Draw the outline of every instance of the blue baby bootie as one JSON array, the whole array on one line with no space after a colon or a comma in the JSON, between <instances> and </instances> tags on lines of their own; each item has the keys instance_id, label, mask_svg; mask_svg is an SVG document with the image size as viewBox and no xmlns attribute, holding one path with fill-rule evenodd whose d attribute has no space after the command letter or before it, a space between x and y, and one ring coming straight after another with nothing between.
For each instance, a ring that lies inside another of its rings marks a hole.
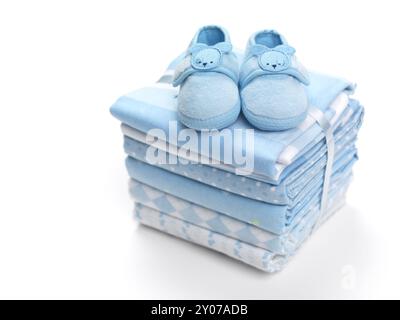
<instances>
[{"instance_id":1,"label":"blue baby bootie","mask_svg":"<svg viewBox=\"0 0 400 320\"><path fill-rule=\"evenodd\" d=\"M309 84L307 72L304 67L300 64L295 55L295 49L288 45L285 39L278 32L271 30L264 30L256 33L250 37L240 72L240 91L243 113L249 122L256 127L262 130L273 131L280 131L290 129L299 125L305 118L307 114L308 104L308 100L305 85Z\"/></svg>"},{"instance_id":2,"label":"blue baby bootie","mask_svg":"<svg viewBox=\"0 0 400 320\"><path fill-rule=\"evenodd\" d=\"M239 71L239 67L236 55L232 51L232 46L227 31L220 27L216 26L205 26L197 32L189 47L183 60L176 68L173 83L174 86L180 86L178 97L178 117L181 122L188 127L198 130L207 129L221 129L230 125L236 120L240 111L240 98L238 90Z\"/></svg>"}]
</instances>

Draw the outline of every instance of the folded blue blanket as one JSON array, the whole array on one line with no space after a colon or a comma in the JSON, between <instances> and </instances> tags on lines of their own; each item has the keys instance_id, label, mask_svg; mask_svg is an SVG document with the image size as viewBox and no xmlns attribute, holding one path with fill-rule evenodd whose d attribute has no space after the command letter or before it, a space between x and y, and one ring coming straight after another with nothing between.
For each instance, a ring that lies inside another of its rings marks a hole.
<instances>
[{"instance_id":1,"label":"folded blue blanket","mask_svg":"<svg viewBox=\"0 0 400 320\"><path fill-rule=\"evenodd\" d=\"M286 233L279 236L261 229L252 225L230 217L217 211L213 211L164 192L132 179L130 183L130 192L135 202L181 220L234 239L239 239L243 242L265 249L273 253L281 255L292 255L304 241L310 233L319 217L319 204L312 206L307 213L299 223ZM346 176L338 177L334 183L336 187L331 190L328 211L332 211L333 208L337 207L338 199L342 199L351 177L347 174Z\"/></svg>"},{"instance_id":2,"label":"folded blue blanket","mask_svg":"<svg viewBox=\"0 0 400 320\"><path fill-rule=\"evenodd\" d=\"M324 132L312 117L308 116L304 123L297 128L281 132L268 132L255 130L254 143L254 169L249 173L252 178L275 185L280 184L281 180L286 177L291 170L307 161L304 155L315 149L318 143L321 148L324 144ZM175 65L179 62L179 58L170 65L170 66L160 83L137 90L118 99L111 109L111 113L118 119L132 128L144 133L155 128L163 130L167 140L175 142L179 147L185 143L169 136L169 121L177 121L177 111L176 101L177 89L170 84L171 74ZM353 92L354 86L345 80L333 78L328 76L312 73L310 77L310 84L307 89L311 105L321 110L334 128L345 122L355 114L358 114L358 122L361 123L363 108L354 100L347 103L347 95ZM232 133L236 129L254 129L243 117L239 117L236 123L228 128ZM221 148L220 152L222 163L224 162L224 153L222 149L224 136L216 134L220 141ZM234 147L242 148L242 152L246 153L244 146L233 141ZM178 131L186 128L178 122L177 127ZM228 164L228 168L234 172L235 165L230 169ZM198 150L204 150L199 146ZM208 152L205 156L210 157ZM292 167L287 171L287 167Z\"/></svg>"},{"instance_id":3,"label":"folded blue blanket","mask_svg":"<svg viewBox=\"0 0 400 320\"><path fill-rule=\"evenodd\" d=\"M265 230L278 234L284 234L300 221L313 205L320 203L322 188L322 182L304 197L294 208L290 208L286 205L281 205L271 204L255 200L218 189L200 182L184 177L145 163L141 161L128 157L126 161L126 164L130 177L140 182L198 205L224 214L236 219L253 225ZM349 164L339 169L333 173L331 183L331 188L335 188L335 178L349 175L351 171L352 162Z\"/></svg>"},{"instance_id":4,"label":"folded blue blanket","mask_svg":"<svg viewBox=\"0 0 400 320\"><path fill-rule=\"evenodd\" d=\"M179 209L175 212L171 208L172 213L168 214L140 203L135 203L135 209L136 217L142 224L156 229L216 251L222 253L242 262L266 272L276 272L282 269L292 255L293 254L279 254L244 241L240 238L246 238L242 233L238 232L239 236L238 238L227 236L223 233L215 232L207 227L209 224L214 225L222 220L210 221L206 219L195 224L187 221L186 218L187 214L183 213ZM343 205L344 201L342 196L345 192L346 185L340 190L338 190L338 196L331 199L331 204L327 213L322 218L322 223ZM304 225L306 231L302 232L304 236L303 242L313 229L310 230L309 225ZM171 201L174 208L179 208L179 204L174 202L173 198L170 197L164 201ZM230 231L235 233L235 227L239 227L235 224L227 224ZM201 209L189 207L188 210L195 209L197 214ZM185 215L185 220L178 218L179 214ZM153 193L148 196L153 200ZM159 200L156 195L155 201ZM262 237L259 233L257 237ZM149 204L153 202L150 199Z\"/></svg>"},{"instance_id":5,"label":"folded blue blanket","mask_svg":"<svg viewBox=\"0 0 400 320\"><path fill-rule=\"evenodd\" d=\"M273 204L287 205L291 208L295 207L304 196L315 188L316 185L321 185L324 177L324 168L326 161L326 155L324 151L320 151L311 158L306 164L295 170L291 176L278 186L231 174L219 169L196 163L189 163L185 165L180 163L174 164L156 164L154 165L175 174L195 180L216 188L252 199ZM333 166L333 171L338 172L344 167L354 163L357 158L357 152L353 141L347 143L343 140L340 144L336 144L335 160ZM124 136L124 148L126 153L133 158L146 163L146 152L148 145ZM164 151L158 151L160 154Z\"/></svg>"},{"instance_id":6,"label":"folded blue blanket","mask_svg":"<svg viewBox=\"0 0 400 320\"><path fill-rule=\"evenodd\" d=\"M308 152L303 156L304 162L300 165L292 169L281 183L277 186L245 177L235 175L217 168L192 162L183 165L180 160L175 164L153 164L159 167L174 173L180 175L196 180L223 190L241 195L249 198L274 204L290 205L288 207L293 207L303 198L306 193L310 192L312 187L322 183L326 161L326 150L325 143L314 148ZM354 143L358 130L359 113L355 113L343 126L339 126L334 133L335 147L335 158L333 170L337 170L342 167L347 163L356 159L356 150ZM136 139L144 140L143 136L133 128L124 126L123 131L126 135L124 139L124 148L126 153L132 157L141 161L146 161L146 152L150 146ZM158 154L168 158L168 153L162 150L157 150Z\"/></svg>"}]
</instances>

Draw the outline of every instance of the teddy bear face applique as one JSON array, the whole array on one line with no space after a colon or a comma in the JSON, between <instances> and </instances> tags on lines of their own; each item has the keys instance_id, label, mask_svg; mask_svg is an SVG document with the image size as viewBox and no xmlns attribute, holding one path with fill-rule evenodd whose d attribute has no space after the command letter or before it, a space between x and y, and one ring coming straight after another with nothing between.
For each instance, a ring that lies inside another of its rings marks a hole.
<instances>
[{"instance_id":1,"label":"teddy bear face applique","mask_svg":"<svg viewBox=\"0 0 400 320\"><path fill-rule=\"evenodd\" d=\"M260 67L264 70L272 72L277 72L285 70L289 67L290 61L288 57L285 53L279 51L271 50L260 55L258 60Z\"/></svg>"},{"instance_id":2,"label":"teddy bear face applique","mask_svg":"<svg viewBox=\"0 0 400 320\"><path fill-rule=\"evenodd\" d=\"M207 70L212 69L216 67L220 64L222 53L221 55L221 51L216 48L208 48L201 50L193 54L191 60L192 67L199 70Z\"/></svg>"}]
</instances>

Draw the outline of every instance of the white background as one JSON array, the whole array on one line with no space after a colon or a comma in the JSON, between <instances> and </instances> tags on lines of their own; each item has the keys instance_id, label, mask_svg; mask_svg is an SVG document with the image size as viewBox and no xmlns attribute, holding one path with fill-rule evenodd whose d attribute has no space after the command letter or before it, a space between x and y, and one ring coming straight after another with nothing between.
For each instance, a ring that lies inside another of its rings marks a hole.
<instances>
[{"instance_id":1,"label":"white background","mask_svg":"<svg viewBox=\"0 0 400 320\"><path fill-rule=\"evenodd\" d=\"M2 1L0 7L0 298L333 298L399 298L400 271L399 152L399 31L398 1L207 1ZM198 27L209 23L223 25L230 31L234 46L243 47L249 35L258 29L273 28L281 32L296 49L302 62L311 69L344 76L358 83L357 96L366 107L366 118L358 141L360 160L355 167L355 178L348 195L348 205L319 230L282 272L272 275L265 274L220 255L137 225L132 218L132 204L128 194L121 135L118 122L109 115L109 107L120 95L155 81L171 59L184 50Z\"/></svg>"}]
</instances>

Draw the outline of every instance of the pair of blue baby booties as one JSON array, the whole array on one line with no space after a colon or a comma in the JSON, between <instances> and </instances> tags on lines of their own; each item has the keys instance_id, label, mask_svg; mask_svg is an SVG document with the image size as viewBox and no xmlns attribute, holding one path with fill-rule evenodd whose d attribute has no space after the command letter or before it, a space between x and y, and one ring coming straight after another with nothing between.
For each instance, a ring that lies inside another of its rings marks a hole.
<instances>
[{"instance_id":1,"label":"pair of blue baby booties","mask_svg":"<svg viewBox=\"0 0 400 320\"><path fill-rule=\"evenodd\" d=\"M222 129L229 126L235 122L241 110L248 121L255 127L261 130L272 131L278 131L287 130L298 126L306 118L308 106L308 100L305 86L309 84L309 78L306 70L296 58L294 48L288 45L284 37L274 30L265 30L254 33L249 40L241 63L233 50L228 32L224 28L217 26L206 26L199 29L190 44L183 59L178 65L175 70L173 85L180 86L178 97L178 118L185 126L198 130Z\"/></svg>"}]
</instances>

